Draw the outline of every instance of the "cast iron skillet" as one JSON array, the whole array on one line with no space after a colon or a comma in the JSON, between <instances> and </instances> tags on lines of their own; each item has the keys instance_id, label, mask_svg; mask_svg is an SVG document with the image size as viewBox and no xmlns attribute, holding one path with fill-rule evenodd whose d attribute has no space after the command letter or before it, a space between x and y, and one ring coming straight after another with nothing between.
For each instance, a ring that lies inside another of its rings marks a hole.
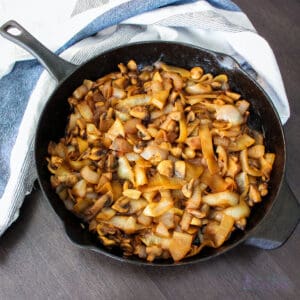
<instances>
[{"instance_id":1,"label":"cast iron skillet","mask_svg":"<svg viewBox=\"0 0 300 300\"><path fill-rule=\"evenodd\" d=\"M299 204L291 192L284 178L285 172L286 150L283 130L277 113L271 101L259 85L245 73L234 59L226 55L186 44L166 42L147 42L131 44L113 49L95 57L80 66L74 65L60 58L49 51L16 22L10 20L0 28L1 35L25 48L38 58L58 82L58 86L46 104L39 121L36 134L35 147L35 159L39 183L46 198L63 223L68 237L78 246L98 252L120 261L133 263L139 265L164 266L171 266L187 264L203 261L216 256L229 250L243 242L260 248L271 249L279 247L289 237L299 220L300 212ZM118 249L109 250L102 246L95 236L80 226L81 221L65 208L63 203L51 188L45 157L47 156L47 147L50 140L58 141L64 134L70 109L66 100L84 79L94 79L116 70L117 63L126 62L134 58L140 67L151 64L160 59L169 64L189 68L199 65L206 71L214 74L227 73L232 90L242 94L244 98L251 102L251 112L248 124L251 128L262 131L265 137L267 151L276 153L276 158L269 185L270 191L263 201L253 208L245 232L236 230L225 244L218 249L206 248L196 256L184 260L176 264L171 261L157 261L148 263L137 258L124 258ZM12 34L12 29L19 31L18 35Z\"/></svg>"}]
</instances>

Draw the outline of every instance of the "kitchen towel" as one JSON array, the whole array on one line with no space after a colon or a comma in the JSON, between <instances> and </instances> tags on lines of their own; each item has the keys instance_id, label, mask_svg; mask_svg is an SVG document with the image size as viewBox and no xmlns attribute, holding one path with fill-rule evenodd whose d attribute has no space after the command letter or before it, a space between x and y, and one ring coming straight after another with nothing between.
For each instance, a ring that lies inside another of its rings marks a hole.
<instances>
[{"instance_id":1,"label":"kitchen towel","mask_svg":"<svg viewBox=\"0 0 300 300\"><path fill-rule=\"evenodd\" d=\"M277 109L283 124L288 120L290 111L280 72L274 55L267 41L259 35L245 14L230 0L191 0L181 1L161 0L157 1L131 0L87 0L49 1L27 0L21 2L17 0L0 0L0 25L13 18L50 49L65 59L77 64L83 63L92 57L114 47L137 41L156 40L163 40L184 42L229 54L237 60L246 72L255 78L268 94ZM0 37L0 154L0 237L17 217L25 196L31 192L36 176L33 157L33 142L38 119L45 103L56 85L55 81L30 54L14 44Z\"/></svg>"}]
</instances>

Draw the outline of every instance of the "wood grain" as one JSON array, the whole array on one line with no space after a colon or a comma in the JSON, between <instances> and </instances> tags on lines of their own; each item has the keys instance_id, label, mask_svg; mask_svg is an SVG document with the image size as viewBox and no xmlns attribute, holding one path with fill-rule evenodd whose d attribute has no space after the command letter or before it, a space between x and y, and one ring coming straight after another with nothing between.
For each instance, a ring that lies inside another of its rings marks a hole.
<instances>
[{"instance_id":1,"label":"wood grain","mask_svg":"<svg viewBox=\"0 0 300 300\"><path fill-rule=\"evenodd\" d=\"M300 225L294 232L290 239L279 249L266 251L243 245L213 260L199 264L172 269L139 267L113 261L96 253L79 249L68 241L62 225L42 196L40 190L35 190L25 201L18 220L5 234L0 240L0 299L161 299L295 299L300 298L299 254L300 250ZM299 61L300 45L299 41L300 33L300 5L298 0L281 1L277 0L252 1L238 0L236 2L247 14L261 35L267 39L273 49L278 61L291 105L291 118L285 128L287 140L288 154L287 177L291 187L298 199L300 199L300 166L296 162L298 157L300 141L300 111L298 74L300 73Z\"/></svg>"}]
</instances>

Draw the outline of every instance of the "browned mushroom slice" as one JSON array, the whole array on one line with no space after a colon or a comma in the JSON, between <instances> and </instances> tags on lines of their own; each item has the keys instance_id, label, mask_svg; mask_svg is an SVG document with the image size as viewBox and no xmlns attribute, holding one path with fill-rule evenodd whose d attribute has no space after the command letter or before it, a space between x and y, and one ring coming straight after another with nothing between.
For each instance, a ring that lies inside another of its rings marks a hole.
<instances>
[{"instance_id":1,"label":"browned mushroom slice","mask_svg":"<svg viewBox=\"0 0 300 300\"><path fill-rule=\"evenodd\" d=\"M112 194L108 193L104 195L103 195L89 208L84 212L85 218L86 220L90 220L104 207L107 202L111 200L111 195Z\"/></svg>"},{"instance_id":2,"label":"browned mushroom slice","mask_svg":"<svg viewBox=\"0 0 300 300\"><path fill-rule=\"evenodd\" d=\"M174 169L173 164L174 163L170 160L164 160L160 162L157 167L157 171L162 175L169 177L173 176Z\"/></svg>"}]
</instances>

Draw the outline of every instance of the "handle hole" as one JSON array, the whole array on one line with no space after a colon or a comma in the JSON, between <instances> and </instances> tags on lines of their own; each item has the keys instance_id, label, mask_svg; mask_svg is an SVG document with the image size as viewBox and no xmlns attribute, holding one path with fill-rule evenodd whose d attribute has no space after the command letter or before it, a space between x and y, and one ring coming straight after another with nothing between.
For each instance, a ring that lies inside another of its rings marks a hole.
<instances>
[{"instance_id":1,"label":"handle hole","mask_svg":"<svg viewBox=\"0 0 300 300\"><path fill-rule=\"evenodd\" d=\"M22 32L21 31L21 30L17 28L10 25L7 27L6 28L6 32L7 32L12 35L15 36L20 36Z\"/></svg>"}]
</instances>

